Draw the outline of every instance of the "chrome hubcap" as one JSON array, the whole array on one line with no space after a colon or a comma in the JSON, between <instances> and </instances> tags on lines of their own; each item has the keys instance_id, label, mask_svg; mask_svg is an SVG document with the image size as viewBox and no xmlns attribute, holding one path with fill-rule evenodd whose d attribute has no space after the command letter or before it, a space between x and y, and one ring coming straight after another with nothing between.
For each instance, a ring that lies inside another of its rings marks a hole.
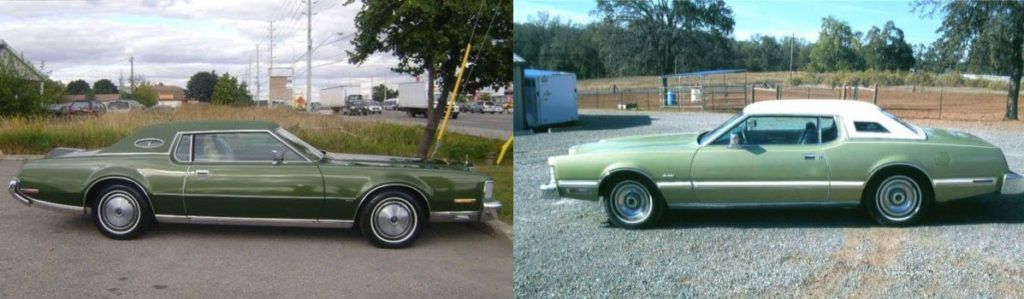
<instances>
[{"instance_id":1,"label":"chrome hubcap","mask_svg":"<svg viewBox=\"0 0 1024 299\"><path fill-rule=\"evenodd\" d=\"M889 220L898 221L902 221L913 217L919 210L921 205L922 195L920 188L914 179L904 176L895 176L887 179L880 185L876 195L876 202L882 215Z\"/></svg>"},{"instance_id":2,"label":"chrome hubcap","mask_svg":"<svg viewBox=\"0 0 1024 299\"><path fill-rule=\"evenodd\" d=\"M381 234L383 238L392 240L401 239L407 236L415 225L416 219L412 208L408 203L401 199L397 198L390 198L378 205L374 213L375 217L374 223L376 230Z\"/></svg>"},{"instance_id":3,"label":"chrome hubcap","mask_svg":"<svg viewBox=\"0 0 1024 299\"><path fill-rule=\"evenodd\" d=\"M642 184L634 181L625 181L618 184L613 190L610 198L615 216L621 221L627 223L636 223L644 221L650 215L653 204L653 200L650 194Z\"/></svg>"},{"instance_id":4,"label":"chrome hubcap","mask_svg":"<svg viewBox=\"0 0 1024 299\"><path fill-rule=\"evenodd\" d=\"M138 209L136 201L131 196L126 193L118 191L107 194L102 200L101 211L101 219L105 225L111 230L116 231L125 231L130 229L137 222L138 214Z\"/></svg>"}]
</instances>

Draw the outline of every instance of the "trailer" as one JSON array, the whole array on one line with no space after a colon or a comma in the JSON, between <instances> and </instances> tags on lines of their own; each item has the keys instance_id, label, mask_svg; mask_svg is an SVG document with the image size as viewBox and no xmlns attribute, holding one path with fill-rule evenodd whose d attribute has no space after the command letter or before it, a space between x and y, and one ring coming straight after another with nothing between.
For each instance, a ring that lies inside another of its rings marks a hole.
<instances>
[{"instance_id":1,"label":"trailer","mask_svg":"<svg viewBox=\"0 0 1024 299\"><path fill-rule=\"evenodd\" d=\"M526 69L523 76L523 102L527 128L537 128L578 121L578 112L576 86L576 75L572 73L546 70Z\"/></svg>"},{"instance_id":2,"label":"trailer","mask_svg":"<svg viewBox=\"0 0 1024 299\"><path fill-rule=\"evenodd\" d=\"M399 84L399 92L396 104L396 110L403 111L410 117L415 117L419 115L428 116L427 112L428 86L426 82L408 82ZM458 105L453 106L451 118L457 119L460 111ZM438 99L435 103L439 102L446 103L446 99ZM435 93L434 98L440 97Z\"/></svg>"},{"instance_id":3,"label":"trailer","mask_svg":"<svg viewBox=\"0 0 1024 299\"><path fill-rule=\"evenodd\" d=\"M367 114L366 104L363 101L363 96L360 92L360 85L340 85L337 86L321 89L320 94L320 107L331 109L335 113L342 113L348 115L363 115Z\"/></svg>"}]
</instances>

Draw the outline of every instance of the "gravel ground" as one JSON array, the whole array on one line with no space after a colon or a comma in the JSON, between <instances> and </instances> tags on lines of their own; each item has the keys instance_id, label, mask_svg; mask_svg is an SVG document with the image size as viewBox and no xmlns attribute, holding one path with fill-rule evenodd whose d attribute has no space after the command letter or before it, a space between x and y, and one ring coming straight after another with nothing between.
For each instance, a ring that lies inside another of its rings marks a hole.
<instances>
[{"instance_id":1,"label":"gravel ground","mask_svg":"<svg viewBox=\"0 0 1024 299\"><path fill-rule=\"evenodd\" d=\"M546 157L564 154L571 145L617 136L708 130L730 116L725 114L679 113L639 113L608 111L581 111L580 129L516 137L515 192L514 292L517 297L691 297L776 296L839 297L915 297L919 296L964 297L1024 297L1024 246L1019 241L1024 232L1024 198L982 197L938 205L923 225L901 229L876 227L860 209L799 209L674 211L666 214L660 227L644 230L627 230L608 227L602 208L596 203L575 200L542 198L538 187L548 179L545 166ZM969 131L1003 148L1012 169L1020 173L1024 166L1024 122L979 123L909 120L920 125Z\"/></svg>"}]
</instances>

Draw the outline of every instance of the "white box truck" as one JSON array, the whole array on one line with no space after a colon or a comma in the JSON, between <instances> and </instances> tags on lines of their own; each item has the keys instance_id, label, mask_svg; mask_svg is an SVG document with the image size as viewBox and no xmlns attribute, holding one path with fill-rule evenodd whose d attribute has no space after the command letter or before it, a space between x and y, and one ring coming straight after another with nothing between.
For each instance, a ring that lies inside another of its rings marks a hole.
<instances>
[{"instance_id":1,"label":"white box truck","mask_svg":"<svg viewBox=\"0 0 1024 299\"><path fill-rule=\"evenodd\" d=\"M360 86L356 85L341 85L332 87L325 88L320 91L320 107L332 109L334 113L342 113L346 115L366 115L368 111L363 96L360 92Z\"/></svg>"},{"instance_id":2,"label":"white box truck","mask_svg":"<svg viewBox=\"0 0 1024 299\"><path fill-rule=\"evenodd\" d=\"M408 116L413 117L420 115L427 116L427 99L428 87L426 82L408 82L399 84L399 92L396 105L396 109L400 111L405 111ZM451 118L457 120L459 112L458 104L453 107ZM443 99L439 102L445 103L448 99ZM435 94L435 98L439 97L439 94Z\"/></svg>"},{"instance_id":3,"label":"white box truck","mask_svg":"<svg viewBox=\"0 0 1024 299\"><path fill-rule=\"evenodd\" d=\"M544 70L526 69L524 73L523 91L524 109L527 127L538 128L558 124L578 121L578 110L576 88L576 75L572 73Z\"/></svg>"}]
</instances>

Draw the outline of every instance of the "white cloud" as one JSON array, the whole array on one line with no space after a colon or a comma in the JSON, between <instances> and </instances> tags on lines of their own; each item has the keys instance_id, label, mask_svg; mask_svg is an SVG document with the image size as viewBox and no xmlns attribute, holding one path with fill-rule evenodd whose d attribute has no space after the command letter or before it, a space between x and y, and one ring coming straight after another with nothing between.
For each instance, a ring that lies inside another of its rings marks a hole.
<instances>
[{"instance_id":1,"label":"white cloud","mask_svg":"<svg viewBox=\"0 0 1024 299\"><path fill-rule=\"evenodd\" d=\"M184 86L191 75L199 71L217 70L218 74L228 72L243 79L252 56L251 76L255 78L256 44L262 45L260 55L263 95L267 94L266 70L269 53L268 20L275 20L274 61L276 67L293 67L296 72L295 89L305 91L305 58L294 64L306 51L306 31L305 6L298 0L200 1L146 0L137 2L117 1L74 1L62 2L0 1L0 37L36 64L45 61L46 69L52 71L51 78L66 82L77 79L91 81L107 78L116 82L122 70L127 78L129 71L128 56L135 55L135 73L153 82ZM314 68L313 90L343 82L396 82L414 79L406 75L392 72L388 69L397 63L397 59L388 55L376 55L360 66L341 62ZM319 0L314 6L312 39L315 45L338 38L335 33L354 34L353 20L360 7L358 2L348 6L343 5L344 0ZM313 66L346 60L345 51L352 48L347 39L321 46L313 55Z\"/></svg>"}]
</instances>

